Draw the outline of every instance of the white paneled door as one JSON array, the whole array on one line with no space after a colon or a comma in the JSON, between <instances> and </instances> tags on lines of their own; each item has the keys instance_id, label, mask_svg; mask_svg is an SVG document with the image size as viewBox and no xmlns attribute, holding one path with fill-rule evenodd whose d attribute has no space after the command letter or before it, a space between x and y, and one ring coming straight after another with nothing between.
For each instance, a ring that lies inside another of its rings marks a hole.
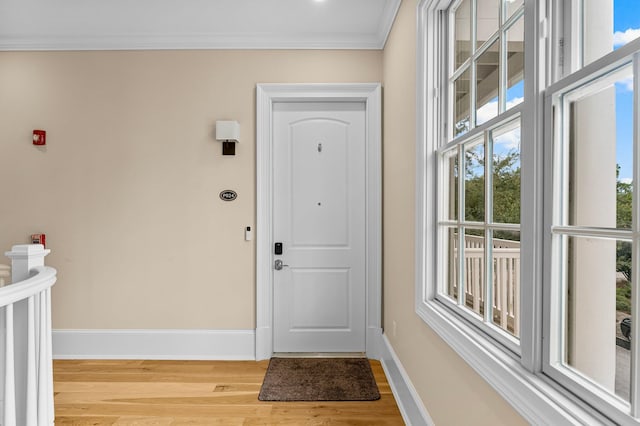
<instances>
[{"instance_id":1,"label":"white paneled door","mask_svg":"<svg viewBox=\"0 0 640 426\"><path fill-rule=\"evenodd\" d=\"M324 102L320 103L275 103L273 113L273 138L274 144L273 171L274 185L273 214L274 352L365 352L366 306L365 259L366 230L365 225L365 156L366 124L364 103ZM275 242L282 243L282 254L276 254Z\"/></svg>"}]
</instances>

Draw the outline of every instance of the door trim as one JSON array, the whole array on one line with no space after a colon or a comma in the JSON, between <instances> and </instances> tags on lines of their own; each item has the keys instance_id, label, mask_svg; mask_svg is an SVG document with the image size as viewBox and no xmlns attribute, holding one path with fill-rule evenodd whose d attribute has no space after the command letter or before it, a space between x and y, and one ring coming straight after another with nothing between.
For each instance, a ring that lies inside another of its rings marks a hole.
<instances>
[{"instance_id":1,"label":"door trim","mask_svg":"<svg viewBox=\"0 0 640 426\"><path fill-rule=\"evenodd\" d=\"M344 84L258 84L256 91L257 110L256 123L256 202L257 206L256 241L256 360L269 359L273 353L273 253L272 249L273 235L272 229L273 217L273 139L273 107L275 103L288 102L363 102L365 106L366 128L365 142L366 232L365 254L366 304L366 351L368 358L379 358L377 344L382 333L381 323L382 307L381 261L382 209L381 128L381 85L377 83L348 83Z\"/></svg>"}]
</instances>

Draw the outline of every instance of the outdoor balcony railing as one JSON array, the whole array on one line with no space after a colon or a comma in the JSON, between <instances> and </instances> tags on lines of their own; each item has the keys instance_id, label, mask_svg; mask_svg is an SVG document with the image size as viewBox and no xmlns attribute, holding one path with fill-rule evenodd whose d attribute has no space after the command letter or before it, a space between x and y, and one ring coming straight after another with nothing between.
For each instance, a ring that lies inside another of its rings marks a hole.
<instances>
[{"instance_id":1,"label":"outdoor balcony railing","mask_svg":"<svg viewBox=\"0 0 640 426\"><path fill-rule=\"evenodd\" d=\"M491 279L492 320L495 325L514 335L519 337L520 319L520 242L494 238L490 254L492 261ZM487 290L485 283L485 239L480 236L465 235L464 252L464 304L478 314L484 315ZM458 272L454 261L450 271L449 294L458 295ZM457 244L458 238L456 234L452 234L452 240L450 246L453 252L451 259L457 259L458 255Z\"/></svg>"}]
</instances>

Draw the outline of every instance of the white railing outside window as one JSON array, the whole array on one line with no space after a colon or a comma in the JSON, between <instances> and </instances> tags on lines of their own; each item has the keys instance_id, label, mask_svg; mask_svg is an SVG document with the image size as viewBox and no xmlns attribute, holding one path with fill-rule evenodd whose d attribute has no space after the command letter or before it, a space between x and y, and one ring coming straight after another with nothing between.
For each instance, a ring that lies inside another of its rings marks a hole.
<instances>
[{"instance_id":1,"label":"white railing outside window","mask_svg":"<svg viewBox=\"0 0 640 426\"><path fill-rule=\"evenodd\" d=\"M15 245L10 252L5 253L11 260L12 283L0 288L0 424L7 426L23 425L30 426L54 425L53 382L51 331L51 288L56 280L56 269L44 266L44 257L50 252L41 245Z\"/></svg>"},{"instance_id":2,"label":"white railing outside window","mask_svg":"<svg viewBox=\"0 0 640 426\"><path fill-rule=\"evenodd\" d=\"M491 251L493 260L493 310L493 323L511 334L518 335L520 322L520 264L520 242L494 238ZM485 273L483 260L485 255L484 238L465 234L464 240L465 244L464 251L465 274L464 282L466 306L474 311L484 313L485 291L483 278ZM457 281L457 268L451 267L452 278L452 294L458 295ZM458 235L454 234L450 245L454 252L453 258L457 258L457 247Z\"/></svg>"}]
</instances>

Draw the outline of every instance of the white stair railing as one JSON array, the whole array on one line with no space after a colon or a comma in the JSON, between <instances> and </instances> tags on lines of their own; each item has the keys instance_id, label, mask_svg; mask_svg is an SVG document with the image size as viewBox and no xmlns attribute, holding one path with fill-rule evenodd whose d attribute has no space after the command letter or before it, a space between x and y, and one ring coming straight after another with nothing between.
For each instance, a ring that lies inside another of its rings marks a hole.
<instances>
[{"instance_id":1,"label":"white stair railing","mask_svg":"<svg viewBox=\"0 0 640 426\"><path fill-rule=\"evenodd\" d=\"M56 269L44 266L44 257L50 252L41 245L35 245L17 245L4 254L12 260L12 284L0 288L0 379L0 421L2 426L47 426L54 425L53 380L51 336L51 288L56 280Z\"/></svg>"}]
</instances>

